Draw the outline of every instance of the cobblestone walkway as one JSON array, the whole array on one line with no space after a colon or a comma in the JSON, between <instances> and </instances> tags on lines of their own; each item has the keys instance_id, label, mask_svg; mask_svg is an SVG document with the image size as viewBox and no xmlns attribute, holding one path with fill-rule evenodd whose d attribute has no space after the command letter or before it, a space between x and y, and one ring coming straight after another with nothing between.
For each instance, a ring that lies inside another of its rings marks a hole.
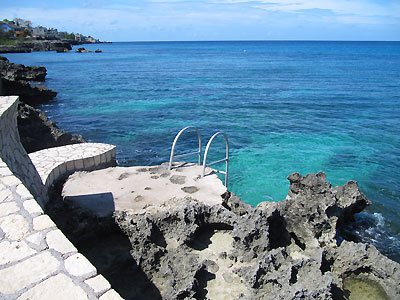
<instances>
[{"instance_id":1,"label":"cobblestone walkway","mask_svg":"<svg viewBox=\"0 0 400 300\"><path fill-rule=\"evenodd\" d=\"M18 178L13 175L4 162L0 159L0 295L0 299L121 299L103 276L97 274L96 268L81 254L77 250L44 212L30 193Z\"/></svg>"},{"instance_id":2,"label":"cobblestone walkway","mask_svg":"<svg viewBox=\"0 0 400 300\"><path fill-rule=\"evenodd\" d=\"M40 180L33 182L29 172L35 165L46 190L54 181L76 170L90 170L102 166L107 166L115 164L115 146L103 144L80 144L43 150L32 154L28 156L20 144L16 127L16 113L18 97L0 97L0 142L1 146L0 169L0 299L10 300L15 299L45 300L56 299L83 299L118 300L122 299L103 276L98 274L96 269L74 246L56 226L26 187L26 183L30 183L30 189L36 192L44 188ZM19 171L18 175L14 174L11 169Z\"/></svg>"}]
</instances>

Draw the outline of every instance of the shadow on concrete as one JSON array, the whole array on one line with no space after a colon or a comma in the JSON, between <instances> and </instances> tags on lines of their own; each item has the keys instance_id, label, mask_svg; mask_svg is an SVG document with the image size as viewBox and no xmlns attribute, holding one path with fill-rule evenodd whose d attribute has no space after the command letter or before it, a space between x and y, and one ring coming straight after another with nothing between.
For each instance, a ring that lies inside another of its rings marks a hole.
<instances>
[{"instance_id":1,"label":"shadow on concrete","mask_svg":"<svg viewBox=\"0 0 400 300\"><path fill-rule=\"evenodd\" d=\"M64 197L64 201L82 209L97 216L97 217L101 217L112 216L115 209L113 194L110 192L106 193L102 193L83 195L70 196Z\"/></svg>"},{"instance_id":2,"label":"shadow on concrete","mask_svg":"<svg viewBox=\"0 0 400 300\"><path fill-rule=\"evenodd\" d=\"M143 300L152 299L161 299L160 291L156 287L142 270L135 262L130 254L131 246L128 237L126 237L117 225L111 215L104 216L104 217L90 213L85 207L75 206L70 201L64 202L61 196L63 182L58 182L50 193L50 202L45 206L45 211L52 219L56 223L58 227L84 256L97 268L98 273L103 275L110 283L113 289L119 293L122 298L129 300L139 299ZM113 202L112 193L106 193L99 195L90 195L78 196L85 200L87 205L99 205L93 198L102 199L101 204L105 210L109 210Z\"/></svg>"}]
</instances>

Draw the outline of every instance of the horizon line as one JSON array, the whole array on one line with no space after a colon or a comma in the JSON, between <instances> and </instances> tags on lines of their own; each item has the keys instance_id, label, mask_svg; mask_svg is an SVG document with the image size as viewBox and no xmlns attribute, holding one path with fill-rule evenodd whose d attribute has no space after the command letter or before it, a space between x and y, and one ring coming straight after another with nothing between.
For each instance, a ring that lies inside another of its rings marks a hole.
<instances>
[{"instance_id":1,"label":"horizon line","mask_svg":"<svg viewBox=\"0 0 400 300\"><path fill-rule=\"evenodd\" d=\"M140 40L126 41L128 40L122 41L120 40L116 41L108 41L114 43L121 42L141 43L144 42L400 42L400 40L323 40L303 39L305 40L297 39L276 39L264 40L260 39L244 40L226 39L228 40Z\"/></svg>"}]
</instances>

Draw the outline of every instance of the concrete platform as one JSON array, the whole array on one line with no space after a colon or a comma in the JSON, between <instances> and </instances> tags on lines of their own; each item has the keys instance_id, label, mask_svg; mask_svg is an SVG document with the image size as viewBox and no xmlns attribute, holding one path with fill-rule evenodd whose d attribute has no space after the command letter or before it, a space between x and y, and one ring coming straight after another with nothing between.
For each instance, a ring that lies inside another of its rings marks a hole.
<instances>
[{"instance_id":1,"label":"concrete platform","mask_svg":"<svg viewBox=\"0 0 400 300\"><path fill-rule=\"evenodd\" d=\"M153 206L158 206L167 201L173 198L182 198L189 196L210 205L223 203L221 195L226 192L226 188L212 169L208 168L204 178L201 177L202 167L196 164L176 163L174 166L182 165L178 168L174 168L169 172L167 163L159 166L147 167L136 166L134 167L115 167L89 172L78 172L71 175L65 184L63 190L62 195L65 201L70 201L75 205L91 212L100 217L110 215L116 210L132 210L137 213L143 212Z\"/></svg>"}]
</instances>

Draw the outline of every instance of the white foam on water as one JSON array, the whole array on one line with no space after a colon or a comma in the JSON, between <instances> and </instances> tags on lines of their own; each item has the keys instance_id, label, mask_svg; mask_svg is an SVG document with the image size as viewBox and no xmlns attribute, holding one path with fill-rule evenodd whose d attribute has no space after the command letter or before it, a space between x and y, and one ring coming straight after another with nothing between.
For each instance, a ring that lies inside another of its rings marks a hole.
<instances>
[{"instance_id":1,"label":"white foam on water","mask_svg":"<svg viewBox=\"0 0 400 300\"><path fill-rule=\"evenodd\" d=\"M396 261L400 261L400 253L397 251L400 247L400 234L394 235L387 226L386 220L381 213L368 213L364 212L355 215L355 222L347 227L345 230L347 235L352 236L356 235L359 239L359 242L367 243L373 245L383 254Z\"/></svg>"}]
</instances>

